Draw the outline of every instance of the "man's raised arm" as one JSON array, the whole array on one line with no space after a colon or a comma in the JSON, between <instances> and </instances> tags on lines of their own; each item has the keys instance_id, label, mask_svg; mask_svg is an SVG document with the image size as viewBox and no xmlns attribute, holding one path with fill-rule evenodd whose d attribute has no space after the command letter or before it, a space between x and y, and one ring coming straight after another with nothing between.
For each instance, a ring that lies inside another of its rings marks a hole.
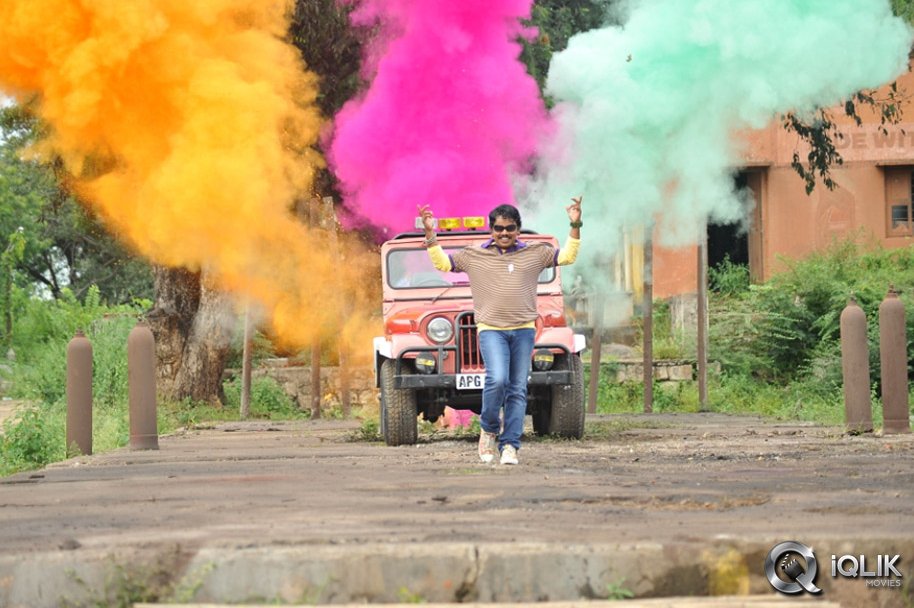
<instances>
[{"instance_id":1,"label":"man's raised arm","mask_svg":"<svg viewBox=\"0 0 914 608\"><path fill-rule=\"evenodd\" d=\"M452 270L453 266L449 257L438 243L435 228L434 214L431 210L429 205L419 205L418 209L425 232L425 245L435 268L444 272L448 272Z\"/></svg>"}]
</instances>

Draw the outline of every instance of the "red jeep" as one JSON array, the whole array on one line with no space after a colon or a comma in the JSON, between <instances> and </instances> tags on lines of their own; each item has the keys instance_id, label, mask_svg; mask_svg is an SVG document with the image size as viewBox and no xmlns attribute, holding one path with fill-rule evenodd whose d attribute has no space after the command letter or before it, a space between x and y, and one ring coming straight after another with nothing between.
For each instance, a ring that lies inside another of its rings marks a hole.
<instances>
[{"instance_id":1,"label":"red jeep","mask_svg":"<svg viewBox=\"0 0 914 608\"><path fill-rule=\"evenodd\" d=\"M424 232L411 232L398 235L382 245L383 314L385 335L374 339L376 383L380 390L380 430L388 445L415 444L417 440L417 416L421 413L426 420L435 421L444 413L445 406L480 413L485 369L479 349L469 282L465 273L441 272L434 268L423 243ZM584 426L583 369L580 354L585 347L585 336L573 332L566 324L559 268L548 268L540 274L537 300L536 339L528 388L528 410L536 433L581 438ZM469 245L478 245L489 238L488 232L469 230L442 231L438 230L438 243L449 253ZM556 238L524 230L520 239L527 241L545 241L557 246ZM466 218L466 224L483 225L484 220ZM442 219L438 226L456 223Z\"/></svg>"}]
</instances>

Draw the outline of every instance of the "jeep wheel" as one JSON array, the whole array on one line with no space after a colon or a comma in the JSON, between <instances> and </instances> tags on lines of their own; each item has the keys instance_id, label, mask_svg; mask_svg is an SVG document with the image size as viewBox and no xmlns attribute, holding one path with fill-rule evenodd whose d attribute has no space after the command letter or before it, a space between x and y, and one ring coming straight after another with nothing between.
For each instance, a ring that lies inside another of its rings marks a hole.
<instances>
[{"instance_id":1,"label":"jeep wheel","mask_svg":"<svg viewBox=\"0 0 914 608\"><path fill-rule=\"evenodd\" d=\"M381 432L387 445L394 446L408 444L415 444L417 440L417 411L415 391L407 389L394 389L394 381L396 362L388 358L381 364L380 377Z\"/></svg>"},{"instance_id":2,"label":"jeep wheel","mask_svg":"<svg viewBox=\"0 0 914 608\"><path fill-rule=\"evenodd\" d=\"M579 439L583 436L585 415L583 369L583 365L579 354L569 354L568 356L556 361L557 365L556 369L567 369L572 371L572 383L568 385L556 385L552 387L552 401L547 430L548 433L565 437Z\"/></svg>"}]
</instances>

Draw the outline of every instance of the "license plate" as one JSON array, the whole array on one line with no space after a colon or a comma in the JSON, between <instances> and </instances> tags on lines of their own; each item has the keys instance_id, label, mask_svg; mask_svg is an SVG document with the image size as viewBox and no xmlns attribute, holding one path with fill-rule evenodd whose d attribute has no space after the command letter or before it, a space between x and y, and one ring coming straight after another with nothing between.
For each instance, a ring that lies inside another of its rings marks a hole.
<instances>
[{"instance_id":1,"label":"license plate","mask_svg":"<svg viewBox=\"0 0 914 608\"><path fill-rule=\"evenodd\" d=\"M476 389L480 390L484 388L485 373L473 373L469 374L456 374L457 390L472 390Z\"/></svg>"}]
</instances>

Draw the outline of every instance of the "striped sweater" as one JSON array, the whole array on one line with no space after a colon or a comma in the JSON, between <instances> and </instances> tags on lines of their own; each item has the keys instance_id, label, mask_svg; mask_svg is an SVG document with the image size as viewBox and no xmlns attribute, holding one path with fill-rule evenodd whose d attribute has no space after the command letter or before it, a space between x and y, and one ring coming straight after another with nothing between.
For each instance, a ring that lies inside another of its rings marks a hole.
<instances>
[{"instance_id":1,"label":"striped sweater","mask_svg":"<svg viewBox=\"0 0 914 608\"><path fill-rule=\"evenodd\" d=\"M490 240L480 246L469 246L448 256L439 244L429 248L429 254L436 268L442 271L466 272L469 278L478 330L496 329L507 330L534 326L537 316L536 297L538 276L545 268L572 263L576 258L580 244L580 240L569 237L565 247L558 251L551 244L539 242L526 243L519 240L512 249L503 252Z\"/></svg>"}]
</instances>

